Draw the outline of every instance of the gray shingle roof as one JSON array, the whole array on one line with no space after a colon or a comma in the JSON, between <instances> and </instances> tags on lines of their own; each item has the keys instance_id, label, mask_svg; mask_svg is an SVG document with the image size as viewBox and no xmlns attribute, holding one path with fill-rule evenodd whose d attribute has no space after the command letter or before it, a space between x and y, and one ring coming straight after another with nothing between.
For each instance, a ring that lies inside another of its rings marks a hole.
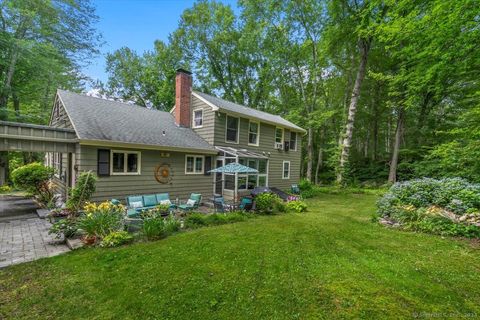
<instances>
[{"instance_id":1,"label":"gray shingle roof","mask_svg":"<svg viewBox=\"0 0 480 320\"><path fill-rule=\"evenodd\" d=\"M99 140L126 143L182 149L195 149L215 152L215 148L189 128L180 127L175 124L174 117L170 113L114 101L93 97L61 90L56 91L62 102L80 140Z\"/></svg>"},{"instance_id":2,"label":"gray shingle roof","mask_svg":"<svg viewBox=\"0 0 480 320\"><path fill-rule=\"evenodd\" d=\"M193 91L193 93L199 96L213 105L224 111L229 112L235 113L240 115L244 115L248 118L251 118L285 127L291 129L303 132L307 132L304 129L283 118L280 116L261 111L238 104L229 101L210 95L197 91Z\"/></svg>"}]
</instances>

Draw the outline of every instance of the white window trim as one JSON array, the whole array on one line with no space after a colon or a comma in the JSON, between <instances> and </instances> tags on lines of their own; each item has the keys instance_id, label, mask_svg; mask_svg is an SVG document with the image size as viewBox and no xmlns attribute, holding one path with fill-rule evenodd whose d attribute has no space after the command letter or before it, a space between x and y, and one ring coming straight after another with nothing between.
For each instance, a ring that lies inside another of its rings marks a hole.
<instances>
[{"instance_id":1,"label":"white window trim","mask_svg":"<svg viewBox=\"0 0 480 320\"><path fill-rule=\"evenodd\" d=\"M278 129L282 130L282 141L281 139L282 149L283 149L285 134L285 129L280 127L275 127L274 136L274 149L276 146L277 141L276 139L277 137L276 133Z\"/></svg>"},{"instance_id":2,"label":"white window trim","mask_svg":"<svg viewBox=\"0 0 480 320\"><path fill-rule=\"evenodd\" d=\"M299 133L295 132L290 131L290 135L293 133L295 133L295 148L293 149L290 148L290 150L297 151L298 138L298 134ZM291 140L291 136L290 137L290 142Z\"/></svg>"},{"instance_id":3,"label":"white window trim","mask_svg":"<svg viewBox=\"0 0 480 320\"><path fill-rule=\"evenodd\" d=\"M239 144L240 130L240 121L241 121L240 117L237 117L226 114L225 127L225 143L234 144ZM238 119L237 126L237 133L236 142L230 141L227 140L228 121L228 120L228 117L234 118Z\"/></svg>"},{"instance_id":4,"label":"white window trim","mask_svg":"<svg viewBox=\"0 0 480 320\"><path fill-rule=\"evenodd\" d=\"M203 127L204 119L203 114L204 116L203 110L204 112L203 108L197 108L192 111L192 128L201 128ZM202 115L201 117L202 119L202 125L198 126L195 125L195 112L198 112L196 111L201 111Z\"/></svg>"},{"instance_id":5,"label":"white window trim","mask_svg":"<svg viewBox=\"0 0 480 320\"><path fill-rule=\"evenodd\" d=\"M205 158L205 156L201 155L197 155L187 154L189 155L185 155L185 174L190 175L197 175L204 174ZM187 159L188 157L192 157L194 158L193 167L194 172L187 172ZM195 171L196 159L198 158L202 158L202 165L201 172L197 172Z\"/></svg>"},{"instance_id":6,"label":"white window trim","mask_svg":"<svg viewBox=\"0 0 480 320\"><path fill-rule=\"evenodd\" d=\"M260 136L260 122L251 120L249 120L248 129L248 145L255 146L259 146ZM255 123L257 124L257 128L256 137L257 137L256 142L255 144L251 143L250 142L250 125L251 123Z\"/></svg>"},{"instance_id":7,"label":"white window trim","mask_svg":"<svg viewBox=\"0 0 480 320\"><path fill-rule=\"evenodd\" d=\"M290 179L291 165L290 161L283 161L282 166L282 179L286 180L289 179ZM285 163L288 163L288 175L286 178L284 174L285 170L284 168Z\"/></svg>"},{"instance_id":8,"label":"white window trim","mask_svg":"<svg viewBox=\"0 0 480 320\"><path fill-rule=\"evenodd\" d=\"M141 152L139 151L135 151L115 150L111 150L110 155L110 175L141 175ZM124 172L114 172L113 169L113 154L116 153L123 153L124 155ZM137 172L127 172L128 160L128 154L137 154Z\"/></svg>"}]
</instances>

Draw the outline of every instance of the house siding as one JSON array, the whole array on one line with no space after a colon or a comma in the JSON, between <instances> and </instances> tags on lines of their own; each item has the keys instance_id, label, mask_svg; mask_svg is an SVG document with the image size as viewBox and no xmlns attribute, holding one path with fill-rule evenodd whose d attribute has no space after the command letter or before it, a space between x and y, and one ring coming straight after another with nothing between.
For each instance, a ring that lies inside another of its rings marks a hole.
<instances>
[{"instance_id":1,"label":"house siding","mask_svg":"<svg viewBox=\"0 0 480 320\"><path fill-rule=\"evenodd\" d=\"M202 193L204 200L207 199L213 194L213 175L195 174L196 175L185 174L185 157L186 153L155 150L145 150L118 148L112 150L138 151L141 152L141 175L112 175L108 177L98 177L97 186L97 190L91 200L96 202L108 200L114 198L124 201L127 196L169 192L171 200L178 198L182 200L187 200L191 192ZM81 145L78 152L79 162L79 171L87 171L91 170L96 173L97 169L97 163L98 149L107 149L105 148ZM162 164L169 164L173 173L171 183L167 184L162 184L156 181L154 174L155 167ZM162 155L169 154L169 157L162 157Z\"/></svg>"},{"instance_id":2,"label":"house siding","mask_svg":"<svg viewBox=\"0 0 480 320\"><path fill-rule=\"evenodd\" d=\"M227 143L225 139L226 113L219 112L219 116L215 117L215 135L214 142L215 146L224 146L242 149L247 149L254 152L261 153L265 152L266 154L270 153L269 157L268 180L269 186L284 189L289 189L292 184L300 182L300 173L301 151L299 147L301 144L301 134L297 132L297 151L292 150L288 151L279 150L274 148L275 138L275 126L264 123L260 123L260 131L259 146L248 145L248 133L249 119L245 118L240 118L239 144ZM290 179L282 179L283 171L283 161L290 161ZM290 140L290 130L284 129L284 141Z\"/></svg>"},{"instance_id":3,"label":"house siding","mask_svg":"<svg viewBox=\"0 0 480 320\"><path fill-rule=\"evenodd\" d=\"M191 104L192 112L191 111L192 116L191 120L191 126L193 130L210 144L214 146L214 137L215 115L216 114L211 107L198 98L192 94ZM200 128L193 128L193 111L198 109L203 109L203 126Z\"/></svg>"},{"instance_id":4,"label":"house siding","mask_svg":"<svg viewBox=\"0 0 480 320\"><path fill-rule=\"evenodd\" d=\"M69 169L68 160L68 153L61 153L62 161L62 170L53 177L52 181L55 187L55 191L60 194L61 194L64 199L66 199L68 192L68 182L70 178L71 173ZM63 105L57 97L52 110L52 114L49 125L52 127L74 129L74 128L69 118Z\"/></svg>"},{"instance_id":5,"label":"house siding","mask_svg":"<svg viewBox=\"0 0 480 320\"><path fill-rule=\"evenodd\" d=\"M248 145L248 131L249 119L240 117L240 122L239 143L229 143L225 141L226 113L212 111L211 106L194 96L192 96L192 110L200 108L204 109L204 124L202 128L193 129L210 143L216 146L225 146L240 149L246 149L255 152L269 154L269 167L268 182L269 186L287 189L293 184L299 182L300 178L301 150L301 145L302 133L297 132L297 150L283 151L274 148L275 138L275 130L276 126L269 124L260 122L260 138L258 146ZM283 161L290 161L290 179L282 179L283 171ZM284 128L284 141L290 140L290 130Z\"/></svg>"}]
</instances>

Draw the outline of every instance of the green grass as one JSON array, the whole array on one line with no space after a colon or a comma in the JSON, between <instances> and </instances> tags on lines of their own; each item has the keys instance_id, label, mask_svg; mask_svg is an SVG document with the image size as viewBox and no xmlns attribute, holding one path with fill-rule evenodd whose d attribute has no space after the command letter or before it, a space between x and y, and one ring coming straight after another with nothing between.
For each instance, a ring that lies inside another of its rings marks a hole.
<instances>
[{"instance_id":1,"label":"green grass","mask_svg":"<svg viewBox=\"0 0 480 320\"><path fill-rule=\"evenodd\" d=\"M0 270L0 318L30 319L34 318L133 319L239 319L396 318L411 318L416 315L429 318L456 318L463 316L480 317L480 250L470 242L387 229L370 221L376 197L372 195L323 195L308 201L311 211L305 214L289 214L274 216L263 216L238 223L200 229L174 235L156 242L140 243L116 249L87 249Z\"/></svg>"}]
</instances>

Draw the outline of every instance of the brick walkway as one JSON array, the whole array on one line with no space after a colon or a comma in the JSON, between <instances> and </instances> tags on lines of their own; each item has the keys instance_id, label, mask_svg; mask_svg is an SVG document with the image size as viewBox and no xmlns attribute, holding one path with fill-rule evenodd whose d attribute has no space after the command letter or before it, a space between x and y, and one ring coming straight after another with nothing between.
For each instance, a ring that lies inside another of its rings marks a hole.
<instances>
[{"instance_id":1,"label":"brick walkway","mask_svg":"<svg viewBox=\"0 0 480 320\"><path fill-rule=\"evenodd\" d=\"M39 258L53 256L69 251L68 247L57 239L53 235L49 235L48 231L50 227L50 223L46 220L38 218L25 218L24 212L20 215L16 216L12 213L8 220L0 221L0 268L15 264L34 260ZM14 208L21 208L21 206L16 206L14 201L8 205L10 211ZM27 199L17 199L23 203ZM3 200L0 197L0 202Z\"/></svg>"}]
</instances>

